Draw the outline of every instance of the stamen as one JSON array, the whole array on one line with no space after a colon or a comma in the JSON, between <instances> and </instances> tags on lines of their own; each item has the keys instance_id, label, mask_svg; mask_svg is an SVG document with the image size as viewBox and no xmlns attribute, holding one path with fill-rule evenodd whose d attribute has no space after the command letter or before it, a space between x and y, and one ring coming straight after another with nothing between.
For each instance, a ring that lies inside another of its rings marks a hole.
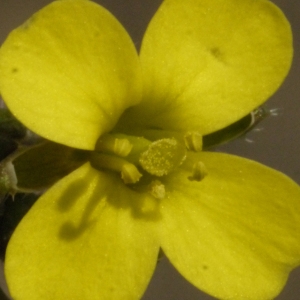
<instances>
[{"instance_id":1,"label":"stamen","mask_svg":"<svg viewBox=\"0 0 300 300\"><path fill-rule=\"evenodd\" d=\"M124 157L128 155L131 151L133 146L127 139L120 139L116 138L115 140L114 147L114 153L120 156Z\"/></svg>"},{"instance_id":2,"label":"stamen","mask_svg":"<svg viewBox=\"0 0 300 300\"><path fill-rule=\"evenodd\" d=\"M198 152L202 151L203 142L202 140L202 136L200 133L193 131L192 132L188 132L184 137L185 144L187 148L187 149L193 151Z\"/></svg>"},{"instance_id":3,"label":"stamen","mask_svg":"<svg viewBox=\"0 0 300 300\"><path fill-rule=\"evenodd\" d=\"M133 146L132 145L127 138L120 138L109 134L105 134L99 138L96 144L95 149L97 151L111 152L119 156L125 157L126 156L131 152Z\"/></svg>"},{"instance_id":4,"label":"stamen","mask_svg":"<svg viewBox=\"0 0 300 300\"><path fill-rule=\"evenodd\" d=\"M134 165L130 163L127 163L123 165L121 173L121 177L123 180L125 184L133 184L139 181L139 180L142 176L142 175Z\"/></svg>"},{"instance_id":5,"label":"stamen","mask_svg":"<svg viewBox=\"0 0 300 300\"><path fill-rule=\"evenodd\" d=\"M149 186L149 191L151 195L155 198L160 200L164 198L165 196L165 186L158 180L153 180Z\"/></svg>"},{"instance_id":6,"label":"stamen","mask_svg":"<svg viewBox=\"0 0 300 300\"><path fill-rule=\"evenodd\" d=\"M184 146L175 139L161 139L150 144L147 150L140 155L139 162L143 169L152 175L161 176L168 174L182 164L186 157L186 150Z\"/></svg>"},{"instance_id":7,"label":"stamen","mask_svg":"<svg viewBox=\"0 0 300 300\"><path fill-rule=\"evenodd\" d=\"M192 181L199 181L203 180L203 179L208 173L207 169L203 162L199 161L193 165L192 176L189 176L188 179Z\"/></svg>"},{"instance_id":8,"label":"stamen","mask_svg":"<svg viewBox=\"0 0 300 300\"><path fill-rule=\"evenodd\" d=\"M124 159L119 157L113 156L106 154L96 152L92 152L90 158L90 162L92 166L96 169L108 169L114 171L120 172L121 173L121 177L123 180L125 184L132 184L138 182L142 175L135 166Z\"/></svg>"}]
</instances>

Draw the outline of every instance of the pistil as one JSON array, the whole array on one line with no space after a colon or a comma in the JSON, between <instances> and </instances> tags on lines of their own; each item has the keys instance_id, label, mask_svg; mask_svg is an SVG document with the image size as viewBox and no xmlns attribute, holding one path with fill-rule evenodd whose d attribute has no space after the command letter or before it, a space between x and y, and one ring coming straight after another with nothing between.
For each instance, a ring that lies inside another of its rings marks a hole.
<instances>
[{"instance_id":1,"label":"pistil","mask_svg":"<svg viewBox=\"0 0 300 300\"><path fill-rule=\"evenodd\" d=\"M168 174L182 164L186 157L186 148L175 139L173 138L171 139L162 139L154 142L149 146L147 150L140 155L139 162L143 169L147 171L149 174L157 176L163 176Z\"/></svg>"}]
</instances>

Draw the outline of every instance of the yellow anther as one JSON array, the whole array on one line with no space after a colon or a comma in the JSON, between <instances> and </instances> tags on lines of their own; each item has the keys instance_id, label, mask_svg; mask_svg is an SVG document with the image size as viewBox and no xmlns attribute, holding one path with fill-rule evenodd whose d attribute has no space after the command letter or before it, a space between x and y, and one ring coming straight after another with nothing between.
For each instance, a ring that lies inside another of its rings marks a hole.
<instances>
[{"instance_id":1,"label":"yellow anther","mask_svg":"<svg viewBox=\"0 0 300 300\"><path fill-rule=\"evenodd\" d=\"M165 186L158 180L153 180L149 186L149 192L154 198L159 199L159 200L164 198L165 196Z\"/></svg>"},{"instance_id":2,"label":"yellow anther","mask_svg":"<svg viewBox=\"0 0 300 300\"><path fill-rule=\"evenodd\" d=\"M132 149L132 145L129 141L128 139L116 136L109 134L105 134L99 138L96 144L95 149L97 151L106 152L110 152L123 157L127 156L131 151Z\"/></svg>"},{"instance_id":3,"label":"yellow anther","mask_svg":"<svg viewBox=\"0 0 300 300\"><path fill-rule=\"evenodd\" d=\"M184 138L185 144L188 150L194 151L196 152L200 152L202 149L203 143L202 139L202 135L200 133L192 131L185 134Z\"/></svg>"},{"instance_id":4,"label":"yellow anther","mask_svg":"<svg viewBox=\"0 0 300 300\"><path fill-rule=\"evenodd\" d=\"M115 154L116 154L123 157L127 156L131 151L133 146L132 145L127 139L122 139L116 138L114 143L114 147L113 149Z\"/></svg>"},{"instance_id":5,"label":"yellow anther","mask_svg":"<svg viewBox=\"0 0 300 300\"><path fill-rule=\"evenodd\" d=\"M90 158L90 162L92 166L96 169L100 170L102 169L106 169L119 172L121 173L121 177L123 180L125 184L130 184L138 182L142 175L138 170L134 164L130 163L124 159L119 157L101 153L96 152L92 152Z\"/></svg>"},{"instance_id":6,"label":"yellow anther","mask_svg":"<svg viewBox=\"0 0 300 300\"><path fill-rule=\"evenodd\" d=\"M130 163L127 163L122 166L121 177L123 180L125 184L133 184L139 181L139 180L142 176L142 175L134 165Z\"/></svg>"},{"instance_id":7,"label":"yellow anther","mask_svg":"<svg viewBox=\"0 0 300 300\"><path fill-rule=\"evenodd\" d=\"M194 181L199 181L203 180L203 179L208 173L207 169L203 162L199 161L193 165L192 176L188 177L189 180Z\"/></svg>"}]
</instances>

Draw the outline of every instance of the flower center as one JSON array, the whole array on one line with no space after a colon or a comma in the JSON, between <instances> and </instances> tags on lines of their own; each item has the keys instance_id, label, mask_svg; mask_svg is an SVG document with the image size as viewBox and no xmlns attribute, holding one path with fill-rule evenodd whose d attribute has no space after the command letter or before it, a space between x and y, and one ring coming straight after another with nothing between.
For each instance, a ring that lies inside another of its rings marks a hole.
<instances>
[{"instance_id":1,"label":"flower center","mask_svg":"<svg viewBox=\"0 0 300 300\"><path fill-rule=\"evenodd\" d=\"M164 186L159 179L169 174L177 169L185 160L187 156L187 150L197 151L201 151L202 147L202 136L195 132L191 132L184 134L173 134L159 130L151 130L145 134L149 139L142 137L120 134L106 134L100 137L96 143L95 150L91 153L90 160L91 165L96 169L101 170L105 169L120 173L121 177L125 184L136 184L143 176L149 180L148 191L156 198L163 198L165 193ZM202 162L198 162L194 166L189 179L199 181L203 179L206 174L206 168Z\"/></svg>"}]
</instances>

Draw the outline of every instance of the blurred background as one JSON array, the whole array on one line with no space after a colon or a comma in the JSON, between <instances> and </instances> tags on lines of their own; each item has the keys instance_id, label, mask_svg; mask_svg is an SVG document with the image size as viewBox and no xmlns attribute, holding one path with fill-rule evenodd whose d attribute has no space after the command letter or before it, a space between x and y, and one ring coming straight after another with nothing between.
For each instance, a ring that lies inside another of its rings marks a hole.
<instances>
[{"instance_id":1,"label":"blurred background","mask_svg":"<svg viewBox=\"0 0 300 300\"><path fill-rule=\"evenodd\" d=\"M266 107L276 113L261 122L256 129L250 132L244 137L218 148L217 150L234 154L255 160L283 172L300 184L300 162L299 158L300 136L300 57L300 0L273 0L283 11L291 23L294 35L295 56L292 68L286 80L280 89L267 103ZM142 300L202 300L216 299L199 291L181 277L164 257L160 262L145 294ZM97 2L105 7L115 15L131 35L135 45L139 49L142 38L148 23L162 1L158 0L98 0ZM0 0L0 45L4 40L10 31L20 25L36 11L52 1L46 0ZM300 300L300 267L292 272L286 287L276 299L281 300ZM1 285L5 290L3 273L0 273Z\"/></svg>"}]
</instances>

